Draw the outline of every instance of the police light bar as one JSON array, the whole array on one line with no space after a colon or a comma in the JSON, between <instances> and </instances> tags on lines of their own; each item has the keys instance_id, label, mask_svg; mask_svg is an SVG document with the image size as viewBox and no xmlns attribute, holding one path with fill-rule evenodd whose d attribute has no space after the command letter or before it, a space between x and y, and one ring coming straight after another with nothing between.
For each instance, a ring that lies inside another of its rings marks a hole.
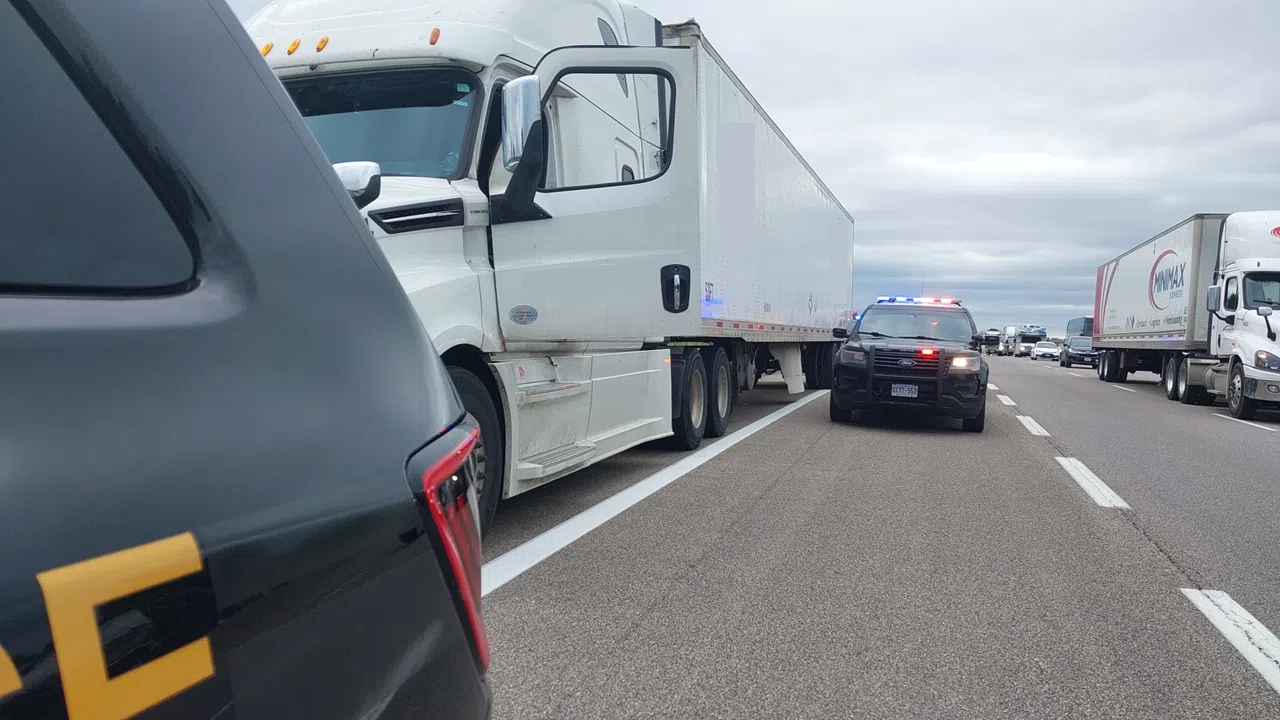
<instances>
[{"instance_id":1,"label":"police light bar","mask_svg":"<svg viewBox=\"0 0 1280 720\"><path fill-rule=\"evenodd\" d=\"M957 299L949 298L941 298L923 297L917 298L896 296L880 296L876 300L877 304L903 304L926 305L953 305L958 306L962 303Z\"/></svg>"}]
</instances>

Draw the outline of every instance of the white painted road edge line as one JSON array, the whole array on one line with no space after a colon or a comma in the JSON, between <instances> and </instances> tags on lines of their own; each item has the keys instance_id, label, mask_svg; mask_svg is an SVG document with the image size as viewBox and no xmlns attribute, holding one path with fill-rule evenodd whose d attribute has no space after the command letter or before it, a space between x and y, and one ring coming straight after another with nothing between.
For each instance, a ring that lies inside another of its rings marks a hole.
<instances>
[{"instance_id":1,"label":"white painted road edge line","mask_svg":"<svg viewBox=\"0 0 1280 720\"><path fill-rule=\"evenodd\" d=\"M1094 473L1078 459L1066 457L1055 457L1055 459L1091 498L1097 505L1107 508L1128 509L1129 505L1113 491Z\"/></svg>"},{"instance_id":2,"label":"white painted road edge line","mask_svg":"<svg viewBox=\"0 0 1280 720\"><path fill-rule=\"evenodd\" d=\"M769 425L811 402L826 395L830 391L823 390L808 395L687 456L682 459L492 560L482 565L482 597L491 593L624 511Z\"/></svg>"},{"instance_id":3,"label":"white painted road edge line","mask_svg":"<svg viewBox=\"0 0 1280 720\"><path fill-rule=\"evenodd\" d=\"M1077 373L1068 371L1068 374L1073 376L1076 377L1083 377Z\"/></svg>"},{"instance_id":4,"label":"white painted road edge line","mask_svg":"<svg viewBox=\"0 0 1280 720\"><path fill-rule=\"evenodd\" d=\"M1215 413L1216 416L1226 419L1245 424L1253 427L1272 432L1276 432L1277 429L1249 421L1243 420L1219 413Z\"/></svg>"},{"instance_id":5,"label":"white painted road edge line","mask_svg":"<svg viewBox=\"0 0 1280 720\"><path fill-rule=\"evenodd\" d=\"M1276 692L1280 693L1280 640L1246 610L1232 599L1226 592L1183 588L1182 592L1206 617L1237 650L1263 677Z\"/></svg>"},{"instance_id":6,"label":"white painted road edge line","mask_svg":"<svg viewBox=\"0 0 1280 720\"><path fill-rule=\"evenodd\" d=\"M996 396L1000 402L1007 406L1016 406L1016 402L1015 402L1007 395L1000 394Z\"/></svg>"},{"instance_id":7,"label":"white painted road edge line","mask_svg":"<svg viewBox=\"0 0 1280 720\"><path fill-rule=\"evenodd\" d=\"M997 391L1000 389L996 385L989 383L988 385L988 389L993 391Z\"/></svg>"},{"instance_id":8,"label":"white painted road edge line","mask_svg":"<svg viewBox=\"0 0 1280 720\"><path fill-rule=\"evenodd\" d=\"M1117 385L1113 384L1112 387L1122 390L1130 392L1138 392L1131 388L1126 387L1122 385Z\"/></svg>"},{"instance_id":9,"label":"white painted road edge line","mask_svg":"<svg viewBox=\"0 0 1280 720\"><path fill-rule=\"evenodd\" d=\"M1051 435L1032 418L1028 416L1018 415L1017 418L1028 431L1033 435L1041 437L1047 437Z\"/></svg>"}]
</instances>

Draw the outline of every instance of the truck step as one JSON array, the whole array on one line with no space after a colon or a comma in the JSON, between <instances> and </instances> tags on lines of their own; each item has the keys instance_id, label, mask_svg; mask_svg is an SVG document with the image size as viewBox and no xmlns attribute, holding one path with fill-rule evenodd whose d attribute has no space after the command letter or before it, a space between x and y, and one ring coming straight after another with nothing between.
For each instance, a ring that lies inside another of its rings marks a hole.
<instances>
[{"instance_id":1,"label":"truck step","mask_svg":"<svg viewBox=\"0 0 1280 720\"><path fill-rule=\"evenodd\" d=\"M588 441L565 446L522 459L518 464L516 471L520 479L534 479L559 470L567 465L587 459L597 450L597 445Z\"/></svg>"}]
</instances>

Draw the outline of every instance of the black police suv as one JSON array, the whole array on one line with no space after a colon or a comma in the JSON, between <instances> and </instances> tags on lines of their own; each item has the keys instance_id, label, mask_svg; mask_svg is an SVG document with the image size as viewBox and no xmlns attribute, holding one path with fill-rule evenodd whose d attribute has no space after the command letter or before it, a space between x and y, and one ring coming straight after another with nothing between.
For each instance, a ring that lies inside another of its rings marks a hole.
<instances>
[{"instance_id":1,"label":"black police suv","mask_svg":"<svg viewBox=\"0 0 1280 720\"><path fill-rule=\"evenodd\" d=\"M224 0L0 0L0 147L0 530L0 718L484 718L490 707L471 449L477 433L398 282L337 174Z\"/></svg>"},{"instance_id":2,"label":"black police suv","mask_svg":"<svg viewBox=\"0 0 1280 720\"><path fill-rule=\"evenodd\" d=\"M1063 345L1059 360L1060 366L1069 368L1076 364L1088 365L1096 368L1098 364L1098 353L1092 347L1092 338L1087 336L1068 337Z\"/></svg>"},{"instance_id":3,"label":"black police suv","mask_svg":"<svg viewBox=\"0 0 1280 720\"><path fill-rule=\"evenodd\" d=\"M875 408L897 408L921 411L938 416L962 419L964 430L981 433L985 426L986 393L989 368L980 350L986 344L999 340L978 332L968 311L953 299L880 298L865 310L851 329L836 328L835 335L847 340L837 353L833 388L830 394L830 416L833 422L849 421L854 411Z\"/></svg>"}]
</instances>

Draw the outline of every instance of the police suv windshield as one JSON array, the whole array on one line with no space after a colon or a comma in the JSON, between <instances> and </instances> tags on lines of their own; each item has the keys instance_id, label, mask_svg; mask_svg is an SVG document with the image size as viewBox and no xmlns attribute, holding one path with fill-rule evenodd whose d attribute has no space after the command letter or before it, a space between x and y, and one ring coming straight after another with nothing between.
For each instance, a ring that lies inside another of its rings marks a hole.
<instances>
[{"instance_id":1,"label":"police suv windshield","mask_svg":"<svg viewBox=\"0 0 1280 720\"><path fill-rule=\"evenodd\" d=\"M961 311L898 307L897 308L873 307L866 311L854 330L856 334L897 338L915 338L967 343L971 341L975 328L967 313Z\"/></svg>"},{"instance_id":2,"label":"police suv windshield","mask_svg":"<svg viewBox=\"0 0 1280 720\"><path fill-rule=\"evenodd\" d=\"M434 68L430 69L388 70L288 80L284 84L331 163L368 160L379 164L383 175L454 179L466 176L471 133L481 101L481 84L473 74L459 68Z\"/></svg>"}]
</instances>

